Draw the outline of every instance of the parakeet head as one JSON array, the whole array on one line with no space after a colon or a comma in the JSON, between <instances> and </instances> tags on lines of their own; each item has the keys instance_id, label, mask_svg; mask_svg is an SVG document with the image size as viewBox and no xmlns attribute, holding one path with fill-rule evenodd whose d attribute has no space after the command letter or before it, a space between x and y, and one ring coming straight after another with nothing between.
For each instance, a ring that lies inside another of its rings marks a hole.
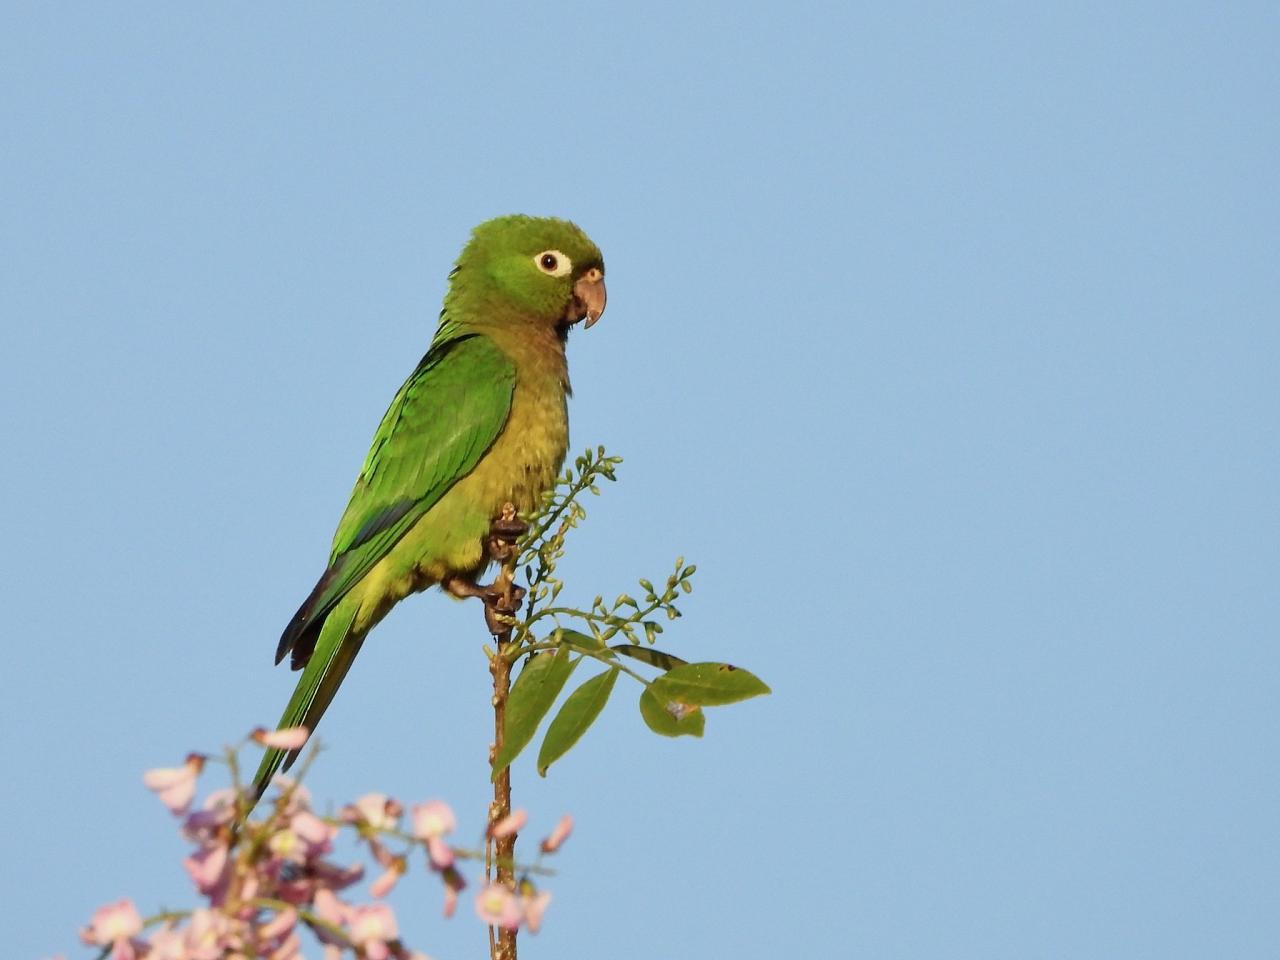
<instances>
[{"instance_id":1,"label":"parakeet head","mask_svg":"<svg viewBox=\"0 0 1280 960\"><path fill-rule=\"evenodd\" d=\"M513 315L555 328L564 337L572 324L585 319L589 328L604 312L606 301L603 258L598 248L577 225L560 219L510 215L489 220L475 228L450 277L450 300L462 301L479 310L514 307Z\"/></svg>"}]
</instances>

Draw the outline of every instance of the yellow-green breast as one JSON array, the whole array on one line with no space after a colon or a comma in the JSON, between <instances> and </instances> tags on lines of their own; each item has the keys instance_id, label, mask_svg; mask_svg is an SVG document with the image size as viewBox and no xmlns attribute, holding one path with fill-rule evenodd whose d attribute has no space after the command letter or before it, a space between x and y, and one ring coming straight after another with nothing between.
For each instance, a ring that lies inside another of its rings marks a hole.
<instances>
[{"instance_id":1,"label":"yellow-green breast","mask_svg":"<svg viewBox=\"0 0 1280 960\"><path fill-rule=\"evenodd\" d=\"M496 329L483 331L510 357L516 367L516 381L509 418L501 434L470 474L458 481L441 499L352 590L360 602L354 629L363 633L383 617L396 602L451 575L478 576L487 562L484 545L492 520L500 514L504 504L513 502L522 516L535 510L543 493L552 487L563 463L568 444L567 397L569 386L563 344L552 330L520 330Z\"/></svg>"}]
</instances>

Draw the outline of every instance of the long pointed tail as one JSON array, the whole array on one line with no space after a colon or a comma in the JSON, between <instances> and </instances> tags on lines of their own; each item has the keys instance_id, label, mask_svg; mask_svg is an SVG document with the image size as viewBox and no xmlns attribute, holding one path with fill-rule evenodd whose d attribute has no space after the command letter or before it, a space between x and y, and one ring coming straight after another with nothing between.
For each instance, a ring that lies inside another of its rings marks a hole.
<instances>
[{"instance_id":1,"label":"long pointed tail","mask_svg":"<svg viewBox=\"0 0 1280 960\"><path fill-rule=\"evenodd\" d=\"M347 602L341 603L327 616L319 633L315 648L281 717L279 728L304 726L313 733L317 724L331 702L363 643L364 633L357 633L352 628L360 602L354 597L349 597ZM262 796L276 773L282 769L287 771L300 754L301 750L268 749L254 777L253 790L254 804Z\"/></svg>"}]
</instances>

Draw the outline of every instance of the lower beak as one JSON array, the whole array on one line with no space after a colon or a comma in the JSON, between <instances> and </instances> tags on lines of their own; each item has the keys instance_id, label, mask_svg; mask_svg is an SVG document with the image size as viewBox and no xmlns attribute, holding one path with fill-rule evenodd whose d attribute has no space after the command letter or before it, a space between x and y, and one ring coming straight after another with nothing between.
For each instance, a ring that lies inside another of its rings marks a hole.
<instances>
[{"instance_id":1,"label":"lower beak","mask_svg":"<svg viewBox=\"0 0 1280 960\"><path fill-rule=\"evenodd\" d=\"M591 268L573 286L574 305L579 308L581 316L585 316L584 328L589 328L600 318L606 307L607 294L602 271L597 268Z\"/></svg>"}]
</instances>

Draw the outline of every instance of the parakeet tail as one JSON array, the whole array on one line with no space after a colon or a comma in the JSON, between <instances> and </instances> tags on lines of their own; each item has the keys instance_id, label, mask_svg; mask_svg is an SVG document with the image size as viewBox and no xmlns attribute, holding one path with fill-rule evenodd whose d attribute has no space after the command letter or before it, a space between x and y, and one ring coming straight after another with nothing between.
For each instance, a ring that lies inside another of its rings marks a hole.
<instances>
[{"instance_id":1,"label":"parakeet tail","mask_svg":"<svg viewBox=\"0 0 1280 960\"><path fill-rule=\"evenodd\" d=\"M279 729L303 725L313 733L359 651L365 635L352 629L359 603L355 597L349 597L327 616L318 632L315 649L300 677L294 692L278 724ZM288 771L302 750L268 749L254 777L253 790L254 803L261 798L276 773L281 770Z\"/></svg>"}]
</instances>

